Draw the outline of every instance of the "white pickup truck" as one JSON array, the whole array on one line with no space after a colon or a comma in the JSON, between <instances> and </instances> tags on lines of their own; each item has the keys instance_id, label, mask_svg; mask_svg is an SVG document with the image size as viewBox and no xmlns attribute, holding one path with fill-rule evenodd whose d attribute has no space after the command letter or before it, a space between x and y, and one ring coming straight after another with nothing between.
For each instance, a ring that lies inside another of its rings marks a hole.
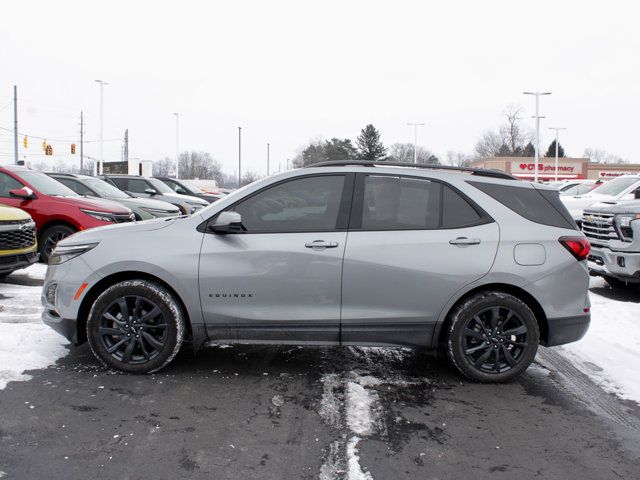
<instances>
[{"instance_id":1,"label":"white pickup truck","mask_svg":"<svg viewBox=\"0 0 640 480\"><path fill-rule=\"evenodd\" d=\"M569 211L573 219L581 226L584 209L597 202L617 202L630 201L640 197L640 175L624 175L607 182L591 191L585 194L576 196L561 196L560 198Z\"/></svg>"}]
</instances>

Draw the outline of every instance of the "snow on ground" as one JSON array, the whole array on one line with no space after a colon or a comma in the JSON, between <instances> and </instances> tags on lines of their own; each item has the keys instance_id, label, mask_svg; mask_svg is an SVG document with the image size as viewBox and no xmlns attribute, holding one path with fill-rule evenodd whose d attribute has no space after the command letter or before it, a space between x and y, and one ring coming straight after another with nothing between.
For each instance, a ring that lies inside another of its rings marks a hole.
<instances>
[{"instance_id":1,"label":"snow on ground","mask_svg":"<svg viewBox=\"0 0 640 480\"><path fill-rule=\"evenodd\" d=\"M64 338L47 326L42 323L41 318L42 308L40 302L41 286L28 286L35 279L43 279L46 272L46 265L36 264L26 269L15 272L11 275L17 280L25 280L26 285L19 285L0 283L0 390L5 388L9 381L23 381L31 378L23 372L29 370L45 368L53 363L69 351L65 347L68 343Z\"/></svg>"},{"instance_id":2,"label":"snow on ground","mask_svg":"<svg viewBox=\"0 0 640 480\"><path fill-rule=\"evenodd\" d=\"M640 303L610 299L596 292L609 288L602 279L592 277L590 298L592 303L590 328L584 338L578 342L559 347L560 352L572 361L575 366L606 390L626 399L640 403ZM630 289L622 295L612 291L612 296L626 297L635 300L640 300L640 289Z\"/></svg>"}]
</instances>

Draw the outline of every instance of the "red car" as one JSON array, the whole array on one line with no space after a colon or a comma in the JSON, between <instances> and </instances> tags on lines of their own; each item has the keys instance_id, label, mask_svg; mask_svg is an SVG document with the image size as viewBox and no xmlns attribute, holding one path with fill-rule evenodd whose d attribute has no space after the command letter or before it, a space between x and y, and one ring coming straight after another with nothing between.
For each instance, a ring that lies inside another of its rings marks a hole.
<instances>
[{"instance_id":1,"label":"red car","mask_svg":"<svg viewBox=\"0 0 640 480\"><path fill-rule=\"evenodd\" d=\"M36 224L40 257L45 263L57 242L77 231L117 223L133 221L134 216L131 210L118 203L107 200L79 196L72 190L42 172L19 166L0 166L0 204L21 208L30 214Z\"/></svg>"}]
</instances>

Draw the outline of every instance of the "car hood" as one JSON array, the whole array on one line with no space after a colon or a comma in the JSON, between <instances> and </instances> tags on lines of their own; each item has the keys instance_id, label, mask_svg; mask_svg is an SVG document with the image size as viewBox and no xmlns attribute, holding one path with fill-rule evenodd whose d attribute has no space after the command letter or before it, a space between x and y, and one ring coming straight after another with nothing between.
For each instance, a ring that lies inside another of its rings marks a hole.
<instances>
[{"instance_id":1,"label":"car hood","mask_svg":"<svg viewBox=\"0 0 640 480\"><path fill-rule=\"evenodd\" d=\"M104 238L118 236L124 232L129 233L144 232L163 229L173 224L179 217L167 217L163 218L135 222L121 223L94 228L78 232L60 241L58 245L73 245L81 243L89 243L98 242Z\"/></svg>"},{"instance_id":2,"label":"car hood","mask_svg":"<svg viewBox=\"0 0 640 480\"><path fill-rule=\"evenodd\" d=\"M73 196L64 197L62 196L53 196L49 198L53 198L62 203L78 206L79 208L124 215L128 215L132 213L130 209L119 203L111 200L91 197Z\"/></svg>"},{"instance_id":3,"label":"car hood","mask_svg":"<svg viewBox=\"0 0 640 480\"><path fill-rule=\"evenodd\" d=\"M0 205L0 222L13 222L18 221L27 220L31 219L30 215L26 212L18 208L2 205Z\"/></svg>"},{"instance_id":4,"label":"car hood","mask_svg":"<svg viewBox=\"0 0 640 480\"><path fill-rule=\"evenodd\" d=\"M197 197L187 195L183 195L175 193L162 193L162 197L166 197L169 199L175 199L204 206L208 205L208 202Z\"/></svg>"},{"instance_id":5,"label":"car hood","mask_svg":"<svg viewBox=\"0 0 640 480\"><path fill-rule=\"evenodd\" d=\"M179 212L179 209L174 205L165 201L138 197L137 198L131 197L133 198L116 199L112 199L132 208L145 208L163 210L170 212Z\"/></svg>"},{"instance_id":6,"label":"car hood","mask_svg":"<svg viewBox=\"0 0 640 480\"><path fill-rule=\"evenodd\" d=\"M640 201L606 201L604 202L599 202L589 206L588 211L591 212L615 214L633 214L640 213Z\"/></svg>"}]
</instances>

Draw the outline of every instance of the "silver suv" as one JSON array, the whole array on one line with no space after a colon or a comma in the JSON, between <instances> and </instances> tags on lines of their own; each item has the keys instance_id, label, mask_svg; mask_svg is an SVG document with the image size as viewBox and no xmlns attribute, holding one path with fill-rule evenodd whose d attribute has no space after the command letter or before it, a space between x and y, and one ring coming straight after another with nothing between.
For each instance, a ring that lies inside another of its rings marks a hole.
<instances>
[{"instance_id":1,"label":"silver suv","mask_svg":"<svg viewBox=\"0 0 640 480\"><path fill-rule=\"evenodd\" d=\"M404 345L446 351L452 362L465 376L477 381L496 382L508 380L523 372L533 360L539 344L550 346L576 341L584 335L591 320L586 259L590 245L559 200L557 190L522 182L499 171L362 162L330 162L266 178L247 186L188 217L153 220L80 232L60 242L52 254L43 289L44 321L76 344L87 341L96 357L108 367L131 373L157 372L172 360L186 340L196 349L208 342L325 345Z\"/></svg>"}]
</instances>

